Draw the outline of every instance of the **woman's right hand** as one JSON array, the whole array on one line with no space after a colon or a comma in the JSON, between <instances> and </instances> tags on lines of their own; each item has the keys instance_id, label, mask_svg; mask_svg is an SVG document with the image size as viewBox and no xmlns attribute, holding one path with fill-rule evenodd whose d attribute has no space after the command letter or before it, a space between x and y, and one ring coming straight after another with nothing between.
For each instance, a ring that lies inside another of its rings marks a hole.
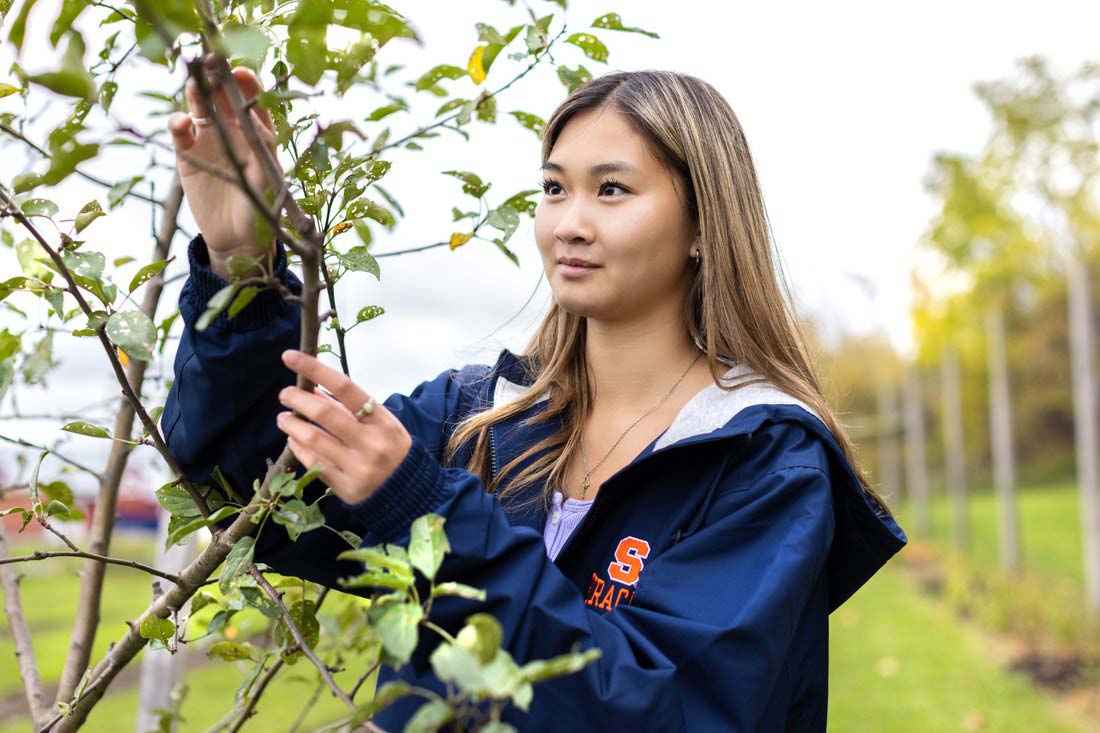
<instances>
[{"instance_id":1,"label":"woman's right hand","mask_svg":"<svg viewBox=\"0 0 1100 733\"><path fill-rule=\"evenodd\" d=\"M260 243L256 237L256 226L259 216L252 202L236 183L225 180L197 166L181 155L181 151L225 173L236 182L236 174L224 149L215 124L193 126L192 117L210 117L194 79L188 78L185 84L185 93L190 114L178 112L169 117L168 125L176 151L177 166L186 198L208 248L211 270L228 280L229 273L225 263L231 255L245 255L262 258L273 250L275 237ZM262 193L273 189L260 160L251 149L224 89L220 87L215 90L215 104L228 131L234 156L242 163L246 179L255 191ZM274 155L275 128L270 113L257 104L251 109L252 122ZM255 73L245 67L236 67L232 72L244 97L251 98L263 90ZM208 67L213 66L213 55L208 55L205 61Z\"/></svg>"}]
</instances>

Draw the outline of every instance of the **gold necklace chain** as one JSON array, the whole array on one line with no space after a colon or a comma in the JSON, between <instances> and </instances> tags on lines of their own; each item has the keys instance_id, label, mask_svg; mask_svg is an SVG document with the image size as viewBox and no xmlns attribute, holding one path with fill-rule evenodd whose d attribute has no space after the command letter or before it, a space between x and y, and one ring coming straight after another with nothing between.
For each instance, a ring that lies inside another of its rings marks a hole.
<instances>
[{"instance_id":1,"label":"gold necklace chain","mask_svg":"<svg viewBox=\"0 0 1100 733\"><path fill-rule=\"evenodd\" d=\"M616 441L604 457L590 470L588 469L582 427L580 436L582 460L584 465L585 474L581 487L581 501L585 498L589 483L589 478L592 471L599 467L613 451L631 429L660 406L675 389L702 355L700 350L687 369L663 397L659 399L655 405L631 424Z\"/></svg>"}]
</instances>

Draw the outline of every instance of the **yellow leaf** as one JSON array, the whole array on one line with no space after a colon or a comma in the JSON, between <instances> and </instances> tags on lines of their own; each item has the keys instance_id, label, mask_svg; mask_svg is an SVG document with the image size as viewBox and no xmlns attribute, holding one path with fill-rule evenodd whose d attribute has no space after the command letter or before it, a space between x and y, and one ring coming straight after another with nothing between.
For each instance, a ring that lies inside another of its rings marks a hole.
<instances>
[{"instance_id":1,"label":"yellow leaf","mask_svg":"<svg viewBox=\"0 0 1100 733\"><path fill-rule=\"evenodd\" d=\"M21 90L20 88L4 83L0 83L0 98L2 98L20 92Z\"/></svg>"},{"instance_id":2,"label":"yellow leaf","mask_svg":"<svg viewBox=\"0 0 1100 733\"><path fill-rule=\"evenodd\" d=\"M469 233L452 233L450 240L450 249L453 250L469 241L473 236L473 232Z\"/></svg>"},{"instance_id":3,"label":"yellow leaf","mask_svg":"<svg viewBox=\"0 0 1100 733\"><path fill-rule=\"evenodd\" d=\"M120 347L116 346L116 350L121 363L124 368L128 366L129 362L129 358L125 351Z\"/></svg>"},{"instance_id":4,"label":"yellow leaf","mask_svg":"<svg viewBox=\"0 0 1100 733\"><path fill-rule=\"evenodd\" d=\"M479 84L483 82L486 76L482 61L484 51L487 46L481 45L476 48L469 59L467 71L469 75L475 84Z\"/></svg>"},{"instance_id":5,"label":"yellow leaf","mask_svg":"<svg viewBox=\"0 0 1100 733\"><path fill-rule=\"evenodd\" d=\"M345 221L333 227L330 233L331 237L334 237L347 230L352 228L353 226L352 222Z\"/></svg>"}]
</instances>

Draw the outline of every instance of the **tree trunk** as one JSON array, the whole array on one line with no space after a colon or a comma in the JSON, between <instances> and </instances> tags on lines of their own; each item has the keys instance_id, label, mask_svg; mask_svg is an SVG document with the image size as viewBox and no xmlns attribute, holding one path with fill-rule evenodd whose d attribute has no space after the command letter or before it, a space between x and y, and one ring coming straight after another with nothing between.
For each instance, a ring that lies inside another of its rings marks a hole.
<instances>
[{"instance_id":1,"label":"tree trunk","mask_svg":"<svg viewBox=\"0 0 1100 733\"><path fill-rule=\"evenodd\" d=\"M965 445L963 429L960 368L958 352L954 345L948 345L944 350L941 366L941 378L945 467L945 482L951 505L952 523L952 539L957 549L965 551L969 546L969 524L965 464Z\"/></svg>"},{"instance_id":2,"label":"tree trunk","mask_svg":"<svg viewBox=\"0 0 1100 733\"><path fill-rule=\"evenodd\" d=\"M880 493L889 500L899 496L902 482L901 477L900 452L898 442L902 432L900 424L897 391L896 385L884 379L879 386L878 401L879 419L878 442L878 451L880 482Z\"/></svg>"},{"instance_id":3,"label":"tree trunk","mask_svg":"<svg viewBox=\"0 0 1100 733\"><path fill-rule=\"evenodd\" d=\"M155 712L158 708L167 710L173 707L172 694L175 687L184 677L189 644L180 644L176 652L172 653L165 649L146 649L142 661L138 704L135 726L136 733L158 730L160 716ZM194 534L185 545L164 548L168 533L167 529L170 515L162 509L158 509L158 524L156 536L157 556L155 567L173 574L179 574L197 555L198 545ZM154 578L154 584L160 584L159 593L166 592L173 584L163 579ZM182 622L189 613L190 599L178 615ZM176 731L174 719L168 731Z\"/></svg>"},{"instance_id":4,"label":"tree trunk","mask_svg":"<svg viewBox=\"0 0 1100 733\"><path fill-rule=\"evenodd\" d=\"M1100 466L1098 462L1098 408L1090 286L1087 260L1076 252L1069 264L1069 320L1077 470L1079 483L1087 608L1092 618L1100 622Z\"/></svg>"},{"instance_id":5,"label":"tree trunk","mask_svg":"<svg viewBox=\"0 0 1100 733\"><path fill-rule=\"evenodd\" d=\"M927 471L925 459L925 430L919 367L915 363L907 369L904 394L907 478L910 505L914 514L916 535L928 539L931 535L931 523Z\"/></svg>"},{"instance_id":6,"label":"tree trunk","mask_svg":"<svg viewBox=\"0 0 1100 733\"><path fill-rule=\"evenodd\" d=\"M994 485L998 500L998 522L1001 566L1006 573L1015 574L1021 570L1021 557L1016 494L1011 402L1005 338L1004 313L1000 306L989 306L986 311L986 327L988 339L988 361L990 392L990 432Z\"/></svg>"}]
</instances>

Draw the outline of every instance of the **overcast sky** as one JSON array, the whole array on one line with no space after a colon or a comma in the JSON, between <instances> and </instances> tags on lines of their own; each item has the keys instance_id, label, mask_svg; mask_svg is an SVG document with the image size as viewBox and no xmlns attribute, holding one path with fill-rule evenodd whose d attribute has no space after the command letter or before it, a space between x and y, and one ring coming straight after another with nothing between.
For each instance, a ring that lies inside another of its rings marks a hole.
<instances>
[{"instance_id":1,"label":"overcast sky","mask_svg":"<svg viewBox=\"0 0 1100 733\"><path fill-rule=\"evenodd\" d=\"M908 5L876 2L774 2L736 3L574 0L566 14L571 30L582 31L603 12L620 12L624 24L658 32L660 40L633 33L597 31L611 51L608 65L585 59L579 49L564 44L556 58L570 67L582 62L592 73L657 67L685 72L710 82L727 98L744 127L762 181L768 213L801 310L822 324L827 334L884 329L900 350L909 348L908 300L913 248L935 207L920 185L935 151L974 152L983 144L990 121L971 89L973 82L1012 76L1017 59L1034 53L1049 57L1064 72L1095 56L1100 7L1087 2L926 2ZM502 345L518 352L547 308L550 296L535 246L531 219L524 217L510 244L522 263L518 269L490 243L473 241L452 253L444 248L382 261L382 281L357 273L341 286L339 306L347 321L363 305L382 305L387 314L349 334L352 377L374 395L406 392L447 367L477 361L491 364ZM498 125L472 122L470 144L446 130L421 152L399 151L385 185L407 212L392 234L376 226L373 251L385 252L446 239L453 230L450 207L471 208L457 181L440 170L473 170L493 185L487 197L493 205L539 182L539 140L505 113L518 108L546 118L566 94L549 65L526 76L498 100ZM414 78L438 62L463 66L477 40L474 22L486 20L502 31L527 19L524 11L497 0L461 2L394 2L422 32L424 49L399 39L385 48L381 63L408 63L401 78ZM20 413L76 409L119 393L98 341L58 336L56 356L62 362L43 387L15 388ZM115 279L124 286L151 251L149 208L129 204L86 229L89 249L139 258ZM115 181L138 172L149 155L164 163L158 190L164 192L172 155L149 148L115 148L87 169ZM57 55L44 41L56 2L40 2L32 16L24 65L31 72L52 66ZM122 93L112 110L119 120L147 130L165 126L156 103ZM141 60L119 81L123 89L168 92L183 79ZM385 100L367 93L316 103L324 117L360 119ZM392 116L393 136L405 134L431 116L443 99L394 88L414 100L413 114ZM103 189L75 182L49 194L69 218L93 196L107 203ZM0 421L0 433L50 442L62 421ZM31 161L17 143L2 141L0 180L9 184ZM68 435L67 451L101 464L108 442ZM500 55L485 85L495 90L521 66ZM34 327L44 321L45 306L16 293L11 302L29 310ZM162 299L158 321L174 310L182 280L175 281ZM168 276L186 271L185 238L179 237ZM171 376L173 343L150 372L161 380ZM554 3L531 0L538 15L555 12L552 35L560 28L560 8ZM466 79L442 83L453 94L472 97L478 90ZM19 274L14 258L0 251L0 278ZM9 48L0 49L0 82L11 82ZM21 331L26 324L7 310L0 310L0 325ZM43 109L48 92L32 90L31 112ZM9 466L15 448L0 442L0 467ZM0 417L14 414L11 393L0 404ZM163 402L162 381L148 395L150 405ZM15 97L0 100L0 112L18 109ZM99 116L93 126L104 133L113 124ZM32 136L42 141L49 126L32 127ZM190 212L184 211L185 228L196 231Z\"/></svg>"}]
</instances>

